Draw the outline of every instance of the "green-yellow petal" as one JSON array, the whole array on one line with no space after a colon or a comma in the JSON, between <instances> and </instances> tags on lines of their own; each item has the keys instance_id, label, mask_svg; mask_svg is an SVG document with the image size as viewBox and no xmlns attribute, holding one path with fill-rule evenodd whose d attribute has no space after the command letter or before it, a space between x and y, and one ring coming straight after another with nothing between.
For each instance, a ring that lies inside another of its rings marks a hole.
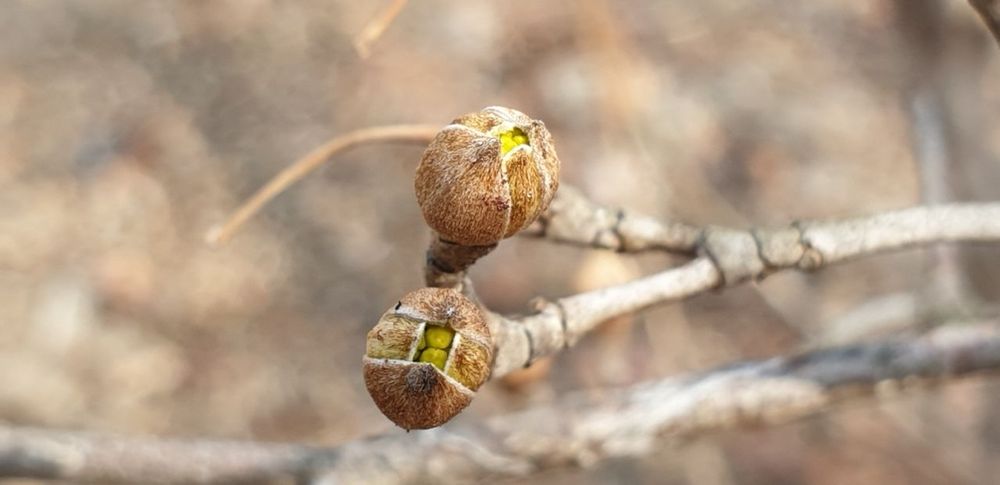
<instances>
[{"instance_id":1,"label":"green-yellow petal","mask_svg":"<svg viewBox=\"0 0 1000 485\"><path fill-rule=\"evenodd\" d=\"M430 363L443 371L448 355L448 353L443 350L432 348L427 348L420 353L419 362L423 362Z\"/></svg>"},{"instance_id":2,"label":"green-yellow petal","mask_svg":"<svg viewBox=\"0 0 1000 485\"><path fill-rule=\"evenodd\" d=\"M528 138L526 133L519 128L515 127L509 130L501 132L497 135L501 144L501 156L505 155L518 146L523 145L528 145Z\"/></svg>"},{"instance_id":3,"label":"green-yellow petal","mask_svg":"<svg viewBox=\"0 0 1000 485\"><path fill-rule=\"evenodd\" d=\"M425 333L426 343L431 347L439 349L447 349L450 345L454 336L454 332L449 328L437 326L427 326Z\"/></svg>"}]
</instances>

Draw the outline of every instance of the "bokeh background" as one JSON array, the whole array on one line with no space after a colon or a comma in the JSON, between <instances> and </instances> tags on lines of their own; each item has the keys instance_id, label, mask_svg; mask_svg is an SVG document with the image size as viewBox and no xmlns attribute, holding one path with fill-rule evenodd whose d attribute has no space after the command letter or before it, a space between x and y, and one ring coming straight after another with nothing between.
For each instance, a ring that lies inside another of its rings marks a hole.
<instances>
[{"instance_id":1,"label":"bokeh background","mask_svg":"<svg viewBox=\"0 0 1000 485\"><path fill-rule=\"evenodd\" d=\"M965 1L623 1L481 2L412 0L363 61L351 44L382 2L242 0L154 2L6 0L0 3L0 423L181 437L242 438L332 445L377 433L401 433L369 402L359 362L367 329L402 293L420 286L427 232L415 203L411 177L422 150L417 146L368 146L346 153L275 201L221 250L203 244L205 232L286 164L337 133L374 125L420 122L445 124L459 114L500 103L546 121L563 161L563 179L600 201L656 216L743 227L867 213L921 203L931 183L955 200L1000 199L1000 54ZM609 322L577 347L485 389L458 422L530 407L576 389L611 394L615 387L723 364L909 329L1000 297L1000 259L994 247L947 252L914 251L849 263L814 274L787 274ZM518 483L838 484L843 483L993 483L1000 469L1000 386L983 379L874 402L854 402L828 415L773 429L726 433L663 449L655 456L607 461L585 470L554 470ZM473 268L477 289L491 309L525 313L533 296L552 298L623 281L679 263L665 255L622 256L514 238ZM944 170L921 182L920 130L941 141ZM929 99L931 125L915 124L917 107Z\"/></svg>"}]
</instances>

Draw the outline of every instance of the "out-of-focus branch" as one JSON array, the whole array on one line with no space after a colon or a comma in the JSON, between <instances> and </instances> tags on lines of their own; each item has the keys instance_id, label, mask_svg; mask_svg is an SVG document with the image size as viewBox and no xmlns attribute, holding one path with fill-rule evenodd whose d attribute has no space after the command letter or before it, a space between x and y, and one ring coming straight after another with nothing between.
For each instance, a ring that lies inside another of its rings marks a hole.
<instances>
[{"instance_id":1,"label":"out-of-focus branch","mask_svg":"<svg viewBox=\"0 0 1000 485\"><path fill-rule=\"evenodd\" d=\"M996 0L969 0L969 2L976 11L1000 47L1000 1Z\"/></svg>"},{"instance_id":2,"label":"out-of-focus branch","mask_svg":"<svg viewBox=\"0 0 1000 485\"><path fill-rule=\"evenodd\" d=\"M341 461L327 473L328 483L342 483L361 478L391 481L470 481L496 475L523 475L550 467L587 465L609 457L645 454L669 441L683 440L715 431L741 427L779 424L833 408L838 401L849 396L894 394L904 388L1000 369L1000 328L995 323L975 325L941 327L923 336L830 348L794 356L733 364L703 373L636 386L597 400L587 394L566 396L551 405L488 420L482 425L436 429L432 434L398 438L411 445L397 447L406 450L401 468L387 471L383 463L400 463L394 453L382 454L387 442L349 444L363 448L352 455L365 458L360 461Z\"/></svg>"},{"instance_id":3,"label":"out-of-focus branch","mask_svg":"<svg viewBox=\"0 0 1000 485\"><path fill-rule=\"evenodd\" d=\"M636 311L657 303L681 299L722 286L733 285L752 279L761 279L773 272L786 269L816 270L829 264L890 250L935 243L961 241L1000 242L1000 203L956 204L911 208L863 217L833 221L814 221L798 222L786 228L742 230L714 227L702 228L695 244L697 258L684 265L621 285L579 294L538 305L536 314L515 319L491 314L492 329L497 339L493 376L498 377L529 364L539 357L557 352L573 343L600 323L615 316ZM562 233L565 238L596 234L606 230L607 218L589 217L596 206L570 191L573 202L583 209L552 213L549 223L561 217L577 219L563 224L574 229ZM664 240L683 241L685 237L662 237L670 231L664 227L656 229L654 221L646 219L645 226L654 229L644 232ZM630 236L635 246L643 245L636 230ZM588 240L582 236L574 241Z\"/></svg>"},{"instance_id":4,"label":"out-of-focus branch","mask_svg":"<svg viewBox=\"0 0 1000 485\"><path fill-rule=\"evenodd\" d=\"M944 27L944 5L940 2L909 2L905 0L896 0L896 20L902 43L901 52L908 68L908 83L902 93L909 123L912 151L920 181L922 203L929 205L948 203L956 200L956 181L964 167L956 149L954 137L955 130L952 111L949 105L946 87L952 85L948 80L954 74L944 62L949 58L945 52L948 37ZM924 296L918 301L925 306L935 308L962 307L973 298L961 259L961 249L955 246L938 246L927 252L928 273L919 290Z\"/></svg>"},{"instance_id":5,"label":"out-of-focus branch","mask_svg":"<svg viewBox=\"0 0 1000 485\"><path fill-rule=\"evenodd\" d=\"M408 0L392 0L382 7L376 15L355 38L353 43L358 56L363 59L367 59L371 53L371 45L377 41L405 6Z\"/></svg>"},{"instance_id":6,"label":"out-of-focus branch","mask_svg":"<svg viewBox=\"0 0 1000 485\"><path fill-rule=\"evenodd\" d=\"M66 480L74 482L123 483L258 483L268 480L297 476L322 462L336 460L337 451L288 445L232 441L191 441L24 428L0 429L0 477L23 477Z\"/></svg>"},{"instance_id":7,"label":"out-of-focus branch","mask_svg":"<svg viewBox=\"0 0 1000 485\"><path fill-rule=\"evenodd\" d=\"M271 200L293 184L321 166L335 154L355 146L379 142L383 143L398 142L429 143L439 130L439 125L390 125L356 130L333 138L294 162L271 179L250 198L246 201L222 224L212 229L206 236L206 241L213 246L221 245L228 241L237 230Z\"/></svg>"},{"instance_id":8,"label":"out-of-focus branch","mask_svg":"<svg viewBox=\"0 0 1000 485\"><path fill-rule=\"evenodd\" d=\"M930 321L929 315L924 315L928 308L921 303L921 298L913 291L908 290L874 297L867 300L822 325L820 331L811 344L815 346L825 346L860 341L874 337L901 333L912 327Z\"/></svg>"},{"instance_id":9,"label":"out-of-focus branch","mask_svg":"<svg viewBox=\"0 0 1000 485\"><path fill-rule=\"evenodd\" d=\"M844 397L895 394L904 388L944 382L975 374L1000 370L1000 324L991 321L972 325L944 325L924 335L830 348L792 356L738 363L697 374L637 385L595 400L589 393L568 395L553 404L466 425L452 425L428 431L397 433L356 441L330 449L243 442L177 441L15 428L0 431L0 476L128 483L213 483L294 477L309 483L448 483L502 476L524 476L552 466L585 466L610 457L646 454L659 447L715 431L750 426L775 425L832 409Z\"/></svg>"},{"instance_id":10,"label":"out-of-focus branch","mask_svg":"<svg viewBox=\"0 0 1000 485\"><path fill-rule=\"evenodd\" d=\"M922 192L921 197L924 204L942 204L955 200L953 184L955 173L962 169L953 156L949 131L947 109L943 97L936 83L919 83L908 98L913 150L919 168ZM930 267L930 276L924 284L924 291L928 298L927 305L937 307L969 300L971 293L961 260L960 248L952 246L940 246L928 253L928 263Z\"/></svg>"}]
</instances>

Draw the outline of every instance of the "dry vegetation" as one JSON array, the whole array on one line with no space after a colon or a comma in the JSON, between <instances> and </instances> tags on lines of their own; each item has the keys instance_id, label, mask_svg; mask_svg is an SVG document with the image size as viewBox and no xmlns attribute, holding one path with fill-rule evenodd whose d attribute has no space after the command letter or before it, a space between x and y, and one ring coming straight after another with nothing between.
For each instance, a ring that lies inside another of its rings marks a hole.
<instances>
[{"instance_id":1,"label":"dry vegetation","mask_svg":"<svg viewBox=\"0 0 1000 485\"><path fill-rule=\"evenodd\" d=\"M547 121L563 162L563 178L599 201L659 217L733 226L782 225L796 219L855 215L943 200L997 200L1000 190L1000 56L988 32L965 2L815 1L585 2L410 2L362 60L351 43L379 7L378 2L244 0L201 2L42 2L0 1L0 423L178 437L234 438L332 445L394 430L366 395L359 368L365 332L402 293L422 285L421 265L429 236L414 200L411 176L422 149L415 146L370 146L351 151L281 197L220 250L206 248L202 235L283 165L339 132L382 124L446 121L489 104L508 105ZM995 246L894 254L835 266L817 274L782 273L758 285L737 287L606 323L572 349L484 387L457 425L549 403L572 389L612 396L613 387L819 345L899 332L980 311L980 303L1000 299L1000 260ZM720 434L640 459L608 460L583 471L555 469L524 483L918 483L989 483L1000 471L1000 386L985 379L850 406L794 425ZM653 273L678 261L662 255L625 256L514 238L477 264L472 273L479 295L494 311L527 312L534 296L553 298Z\"/></svg>"}]
</instances>

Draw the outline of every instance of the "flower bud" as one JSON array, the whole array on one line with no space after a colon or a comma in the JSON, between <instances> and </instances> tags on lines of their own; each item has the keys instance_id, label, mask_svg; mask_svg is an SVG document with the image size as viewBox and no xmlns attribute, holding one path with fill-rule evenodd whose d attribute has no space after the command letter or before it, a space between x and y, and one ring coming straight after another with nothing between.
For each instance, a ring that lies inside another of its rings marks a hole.
<instances>
[{"instance_id":1,"label":"flower bud","mask_svg":"<svg viewBox=\"0 0 1000 485\"><path fill-rule=\"evenodd\" d=\"M407 294L394 308L387 311L368 334L364 361L364 379L370 395L383 414L404 429L424 429L438 426L449 420L469 404L475 392L489 376L493 356L492 339L483 314L477 306L456 290L440 288L423 288Z\"/></svg>"},{"instance_id":2,"label":"flower bud","mask_svg":"<svg viewBox=\"0 0 1000 485\"><path fill-rule=\"evenodd\" d=\"M551 136L541 121L532 119L519 111L502 107L490 107L458 118L441 130L427 148L417 169L415 184L417 199L427 224L445 240L468 246L487 246L511 236L530 225L548 206L558 187L559 161L551 140Z\"/></svg>"}]
</instances>

